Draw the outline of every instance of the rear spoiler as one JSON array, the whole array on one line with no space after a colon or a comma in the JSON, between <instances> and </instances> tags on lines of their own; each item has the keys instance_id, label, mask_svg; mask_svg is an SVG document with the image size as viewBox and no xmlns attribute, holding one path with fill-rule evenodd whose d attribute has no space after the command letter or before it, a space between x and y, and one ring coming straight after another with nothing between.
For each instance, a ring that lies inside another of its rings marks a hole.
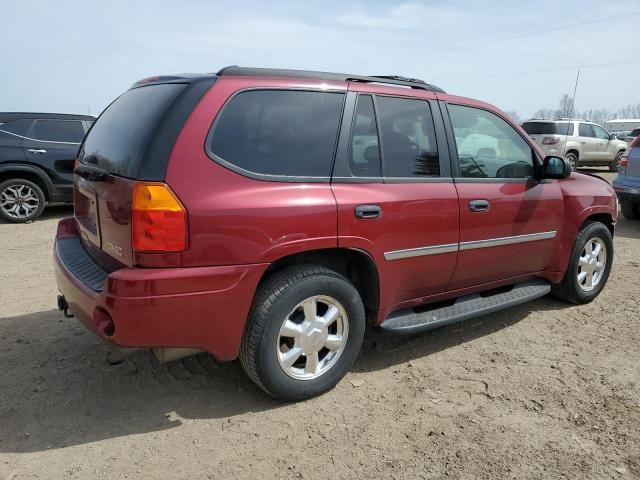
<instances>
[{"instance_id":1,"label":"rear spoiler","mask_svg":"<svg viewBox=\"0 0 640 480\"><path fill-rule=\"evenodd\" d=\"M135 82L130 88L131 89L155 84L172 83L190 83L196 79L209 78L213 78L217 75L209 74L178 74L174 75L160 75L148 77Z\"/></svg>"}]
</instances>

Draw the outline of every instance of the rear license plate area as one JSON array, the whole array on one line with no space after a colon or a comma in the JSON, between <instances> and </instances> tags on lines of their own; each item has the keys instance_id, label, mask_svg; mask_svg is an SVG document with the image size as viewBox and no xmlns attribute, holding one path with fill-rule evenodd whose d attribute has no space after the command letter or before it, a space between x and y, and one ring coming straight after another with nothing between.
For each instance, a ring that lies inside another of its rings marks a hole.
<instances>
[{"instance_id":1,"label":"rear license plate area","mask_svg":"<svg viewBox=\"0 0 640 480\"><path fill-rule=\"evenodd\" d=\"M101 247L100 234L100 228L98 218L98 209L97 194L89 186L85 184L83 180L79 180L74 193L74 206L75 214L81 236L84 240L100 248Z\"/></svg>"}]
</instances>

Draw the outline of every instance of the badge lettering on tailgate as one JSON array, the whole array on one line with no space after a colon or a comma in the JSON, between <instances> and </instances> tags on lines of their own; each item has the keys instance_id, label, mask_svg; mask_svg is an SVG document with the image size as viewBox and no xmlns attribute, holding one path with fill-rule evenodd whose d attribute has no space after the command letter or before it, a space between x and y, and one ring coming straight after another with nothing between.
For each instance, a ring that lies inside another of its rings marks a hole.
<instances>
[{"instance_id":1,"label":"badge lettering on tailgate","mask_svg":"<svg viewBox=\"0 0 640 480\"><path fill-rule=\"evenodd\" d=\"M106 249L112 253L116 256L121 257L123 256L123 251L122 247L116 245L111 242L107 242L106 245Z\"/></svg>"}]
</instances>

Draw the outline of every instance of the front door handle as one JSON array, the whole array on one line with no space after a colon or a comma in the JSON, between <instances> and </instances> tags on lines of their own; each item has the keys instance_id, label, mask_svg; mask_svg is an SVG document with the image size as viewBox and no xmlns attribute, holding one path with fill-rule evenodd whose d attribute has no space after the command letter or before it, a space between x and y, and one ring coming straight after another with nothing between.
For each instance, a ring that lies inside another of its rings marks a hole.
<instances>
[{"instance_id":1,"label":"front door handle","mask_svg":"<svg viewBox=\"0 0 640 480\"><path fill-rule=\"evenodd\" d=\"M469 203L469 210L473 212L481 212L488 211L490 206L490 202L487 200L471 200Z\"/></svg>"},{"instance_id":2,"label":"front door handle","mask_svg":"<svg viewBox=\"0 0 640 480\"><path fill-rule=\"evenodd\" d=\"M28 149L27 151L31 153L38 154L43 154L47 153L47 150L43 149Z\"/></svg>"},{"instance_id":3,"label":"front door handle","mask_svg":"<svg viewBox=\"0 0 640 480\"><path fill-rule=\"evenodd\" d=\"M373 219L381 217L382 210L379 205L374 205L368 204L370 205L359 205L355 208L354 212L356 217L360 219Z\"/></svg>"}]
</instances>

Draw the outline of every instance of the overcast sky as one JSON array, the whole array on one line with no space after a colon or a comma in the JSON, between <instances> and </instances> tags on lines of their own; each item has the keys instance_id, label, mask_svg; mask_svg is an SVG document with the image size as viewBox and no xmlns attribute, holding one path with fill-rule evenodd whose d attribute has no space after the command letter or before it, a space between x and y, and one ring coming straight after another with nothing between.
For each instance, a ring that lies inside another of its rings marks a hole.
<instances>
[{"instance_id":1,"label":"overcast sky","mask_svg":"<svg viewBox=\"0 0 640 480\"><path fill-rule=\"evenodd\" d=\"M3 20L0 32L0 111L43 111L97 114L113 99L138 79L159 73L212 72L226 65L297 68L365 74L398 74L421 78L455 94L479 98L525 117L542 107L556 107L563 92L572 93L577 67L582 66L575 109L604 108L614 110L640 99L640 0L539 0L535 1L475 0L394 2L390 1L260 1L154 0L145 1L99 0L0 0L0 16ZM587 68L587 66L617 63L621 64Z\"/></svg>"}]
</instances>

